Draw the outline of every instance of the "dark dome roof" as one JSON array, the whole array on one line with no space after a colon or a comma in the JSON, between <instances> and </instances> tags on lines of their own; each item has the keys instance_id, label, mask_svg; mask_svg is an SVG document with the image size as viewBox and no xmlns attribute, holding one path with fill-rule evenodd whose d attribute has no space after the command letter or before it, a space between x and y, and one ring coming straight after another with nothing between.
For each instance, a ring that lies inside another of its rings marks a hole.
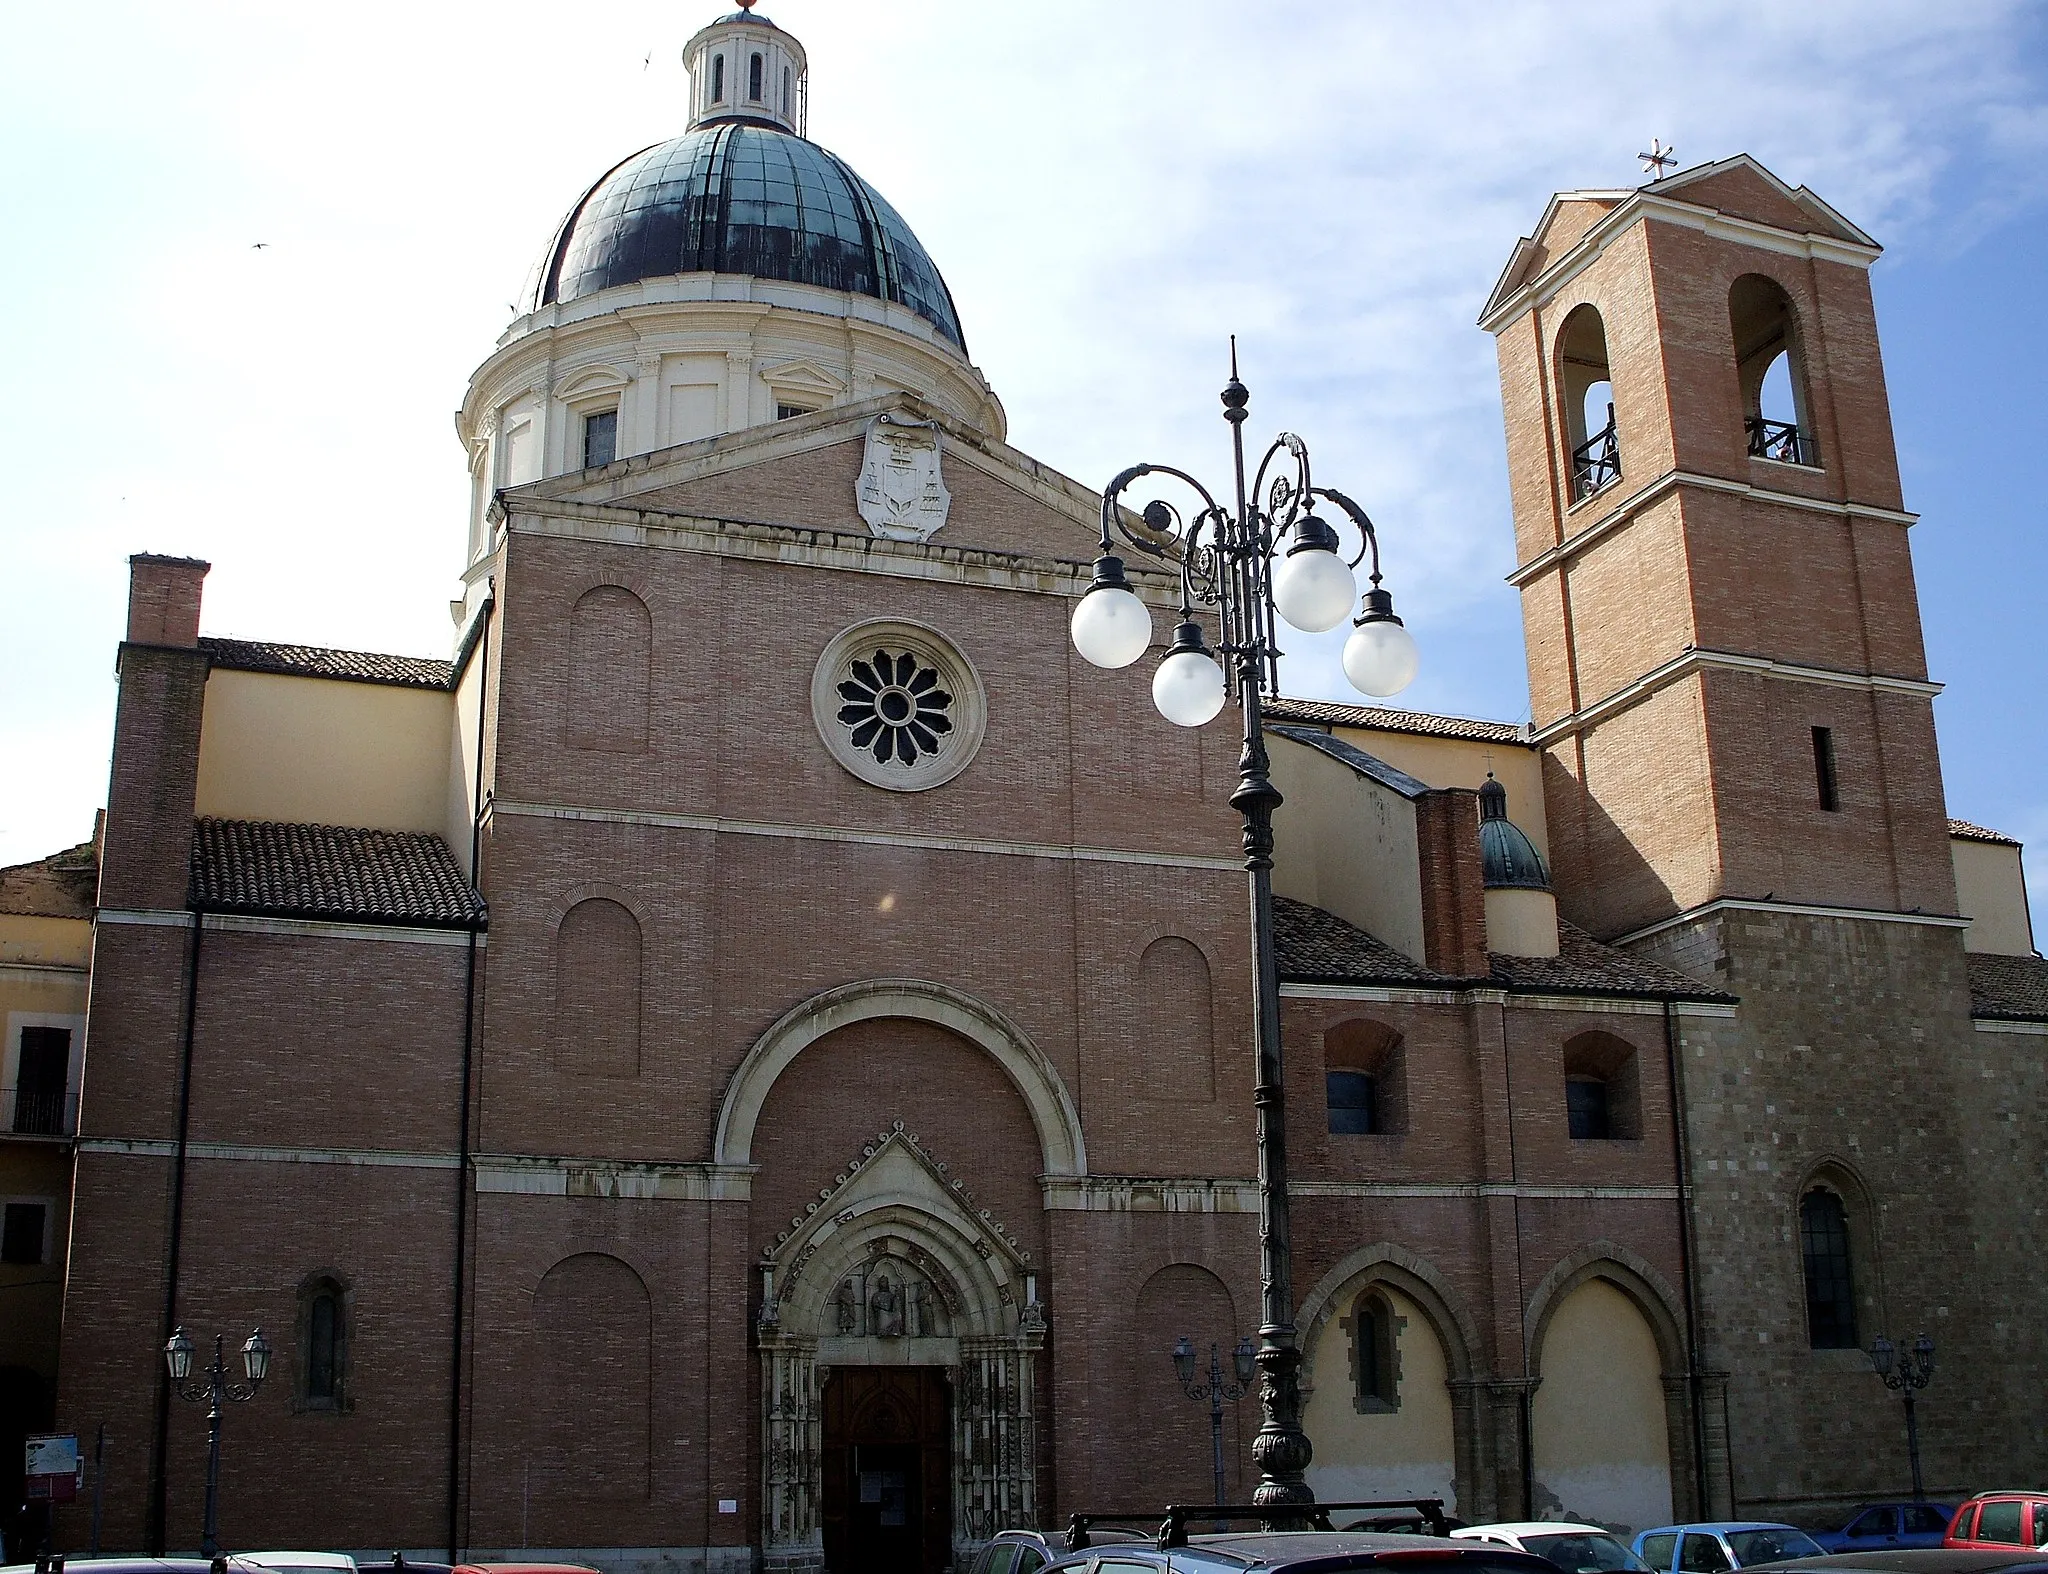
<instances>
[{"instance_id":1,"label":"dark dome roof","mask_svg":"<svg viewBox=\"0 0 2048 1574\"><path fill-rule=\"evenodd\" d=\"M813 143L766 124L729 121L711 124L632 156L601 178L571 211L541 265L532 307L571 301L615 285L698 271L755 276L863 294L907 306L964 353L964 341L949 290L922 246L892 207L842 160Z\"/></svg>"},{"instance_id":2,"label":"dark dome roof","mask_svg":"<svg viewBox=\"0 0 2048 1574\"><path fill-rule=\"evenodd\" d=\"M1524 832L1507 818L1506 791L1491 774L1479 790L1481 820L1480 829L1483 883L1486 889L1515 888L1549 890L1549 876L1541 858Z\"/></svg>"}]
</instances>

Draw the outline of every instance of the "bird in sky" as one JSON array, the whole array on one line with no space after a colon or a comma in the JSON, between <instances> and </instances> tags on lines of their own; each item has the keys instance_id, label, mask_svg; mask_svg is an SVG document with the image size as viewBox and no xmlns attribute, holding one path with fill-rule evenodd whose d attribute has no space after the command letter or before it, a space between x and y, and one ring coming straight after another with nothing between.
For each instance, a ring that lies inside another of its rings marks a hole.
<instances>
[{"instance_id":1,"label":"bird in sky","mask_svg":"<svg viewBox=\"0 0 2048 1574\"><path fill-rule=\"evenodd\" d=\"M264 243L261 242L252 244L251 248L256 250L269 249L269 243Z\"/></svg>"}]
</instances>

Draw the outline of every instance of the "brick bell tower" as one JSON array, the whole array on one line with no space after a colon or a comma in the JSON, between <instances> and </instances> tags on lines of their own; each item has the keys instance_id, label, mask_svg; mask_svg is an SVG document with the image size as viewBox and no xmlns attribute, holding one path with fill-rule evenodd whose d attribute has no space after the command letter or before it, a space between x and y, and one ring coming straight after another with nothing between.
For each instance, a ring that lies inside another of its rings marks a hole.
<instances>
[{"instance_id":1,"label":"brick bell tower","mask_svg":"<svg viewBox=\"0 0 2048 1574\"><path fill-rule=\"evenodd\" d=\"M1497 338L1535 728L1545 751L1546 803L1563 915L1615 940L1721 901L1953 915L1956 899L1913 572L1867 270L1881 248L1820 200L1741 155L1629 190L1559 194L1514 254L1480 321Z\"/></svg>"}]
</instances>

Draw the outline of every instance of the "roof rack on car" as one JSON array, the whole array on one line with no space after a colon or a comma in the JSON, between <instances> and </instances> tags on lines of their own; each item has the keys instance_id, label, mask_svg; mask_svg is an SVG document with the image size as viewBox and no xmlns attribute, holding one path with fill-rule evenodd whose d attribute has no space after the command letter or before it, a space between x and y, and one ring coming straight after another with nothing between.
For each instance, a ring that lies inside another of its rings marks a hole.
<instances>
[{"instance_id":1,"label":"roof rack on car","mask_svg":"<svg viewBox=\"0 0 2048 1574\"><path fill-rule=\"evenodd\" d=\"M1227 1505L1170 1505L1153 1538L1158 1551L1187 1546L1187 1525L1190 1520L1253 1521L1269 1529L1275 1521L1294 1522L1307 1521L1306 1528L1322 1531L1334 1530L1330 1517L1333 1512L1403 1509L1412 1511L1428 1528L1429 1535L1448 1536L1451 1527L1441 1499L1359 1500L1307 1504ZM1065 1542L1070 1552L1091 1547L1090 1529L1109 1524L1128 1526L1152 1523L1151 1513L1077 1513L1071 1516Z\"/></svg>"}]
</instances>

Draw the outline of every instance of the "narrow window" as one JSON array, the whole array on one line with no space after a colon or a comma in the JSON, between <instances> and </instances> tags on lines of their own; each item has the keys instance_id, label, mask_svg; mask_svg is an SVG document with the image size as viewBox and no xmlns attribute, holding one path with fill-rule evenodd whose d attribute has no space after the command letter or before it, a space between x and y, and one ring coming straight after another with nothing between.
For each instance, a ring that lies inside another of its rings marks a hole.
<instances>
[{"instance_id":1,"label":"narrow window","mask_svg":"<svg viewBox=\"0 0 2048 1574\"><path fill-rule=\"evenodd\" d=\"M791 113L792 91L792 74L789 67L784 67L782 77L781 109L784 117L788 118Z\"/></svg>"},{"instance_id":2,"label":"narrow window","mask_svg":"<svg viewBox=\"0 0 2048 1574\"><path fill-rule=\"evenodd\" d=\"M748 96L751 102L759 102L763 95L763 58L758 52L750 56L749 71L749 87Z\"/></svg>"},{"instance_id":3,"label":"narrow window","mask_svg":"<svg viewBox=\"0 0 2048 1574\"><path fill-rule=\"evenodd\" d=\"M8 1202L4 1210L4 1224L0 1224L0 1262L9 1265L38 1265L43 1262L47 1209L45 1204L36 1202Z\"/></svg>"},{"instance_id":4,"label":"narrow window","mask_svg":"<svg viewBox=\"0 0 2048 1574\"><path fill-rule=\"evenodd\" d=\"M1356 1409L1363 1414L1390 1413L1398 1409L1398 1376L1395 1349L1396 1320L1392 1308L1382 1295L1369 1291L1356 1302L1353 1322L1356 1380Z\"/></svg>"},{"instance_id":5,"label":"narrow window","mask_svg":"<svg viewBox=\"0 0 2048 1574\"><path fill-rule=\"evenodd\" d=\"M309 1310L306 1398L310 1401L332 1403L337 1396L339 1362L340 1316L339 1297L330 1290L313 1297Z\"/></svg>"},{"instance_id":6,"label":"narrow window","mask_svg":"<svg viewBox=\"0 0 2048 1574\"><path fill-rule=\"evenodd\" d=\"M1375 1078L1369 1074L1356 1071L1331 1071L1326 1073L1326 1090L1329 1131L1333 1134L1371 1134L1377 1131Z\"/></svg>"},{"instance_id":7,"label":"narrow window","mask_svg":"<svg viewBox=\"0 0 2048 1574\"><path fill-rule=\"evenodd\" d=\"M1603 1141L1611 1136L1611 1129L1607 1081L1598 1077L1581 1075L1568 1078L1566 1083L1568 1126L1570 1138Z\"/></svg>"},{"instance_id":8,"label":"narrow window","mask_svg":"<svg viewBox=\"0 0 2048 1574\"><path fill-rule=\"evenodd\" d=\"M1810 1346L1816 1349L1857 1349L1848 1225L1842 1198L1834 1191L1815 1187L1801 1201L1800 1215Z\"/></svg>"},{"instance_id":9,"label":"narrow window","mask_svg":"<svg viewBox=\"0 0 2048 1574\"><path fill-rule=\"evenodd\" d=\"M26 1026L20 1032L12 1129L15 1133L31 1135L63 1135L68 1129L65 1107L67 1099L71 1038L70 1028Z\"/></svg>"},{"instance_id":10,"label":"narrow window","mask_svg":"<svg viewBox=\"0 0 2048 1574\"><path fill-rule=\"evenodd\" d=\"M812 412L804 406L777 402L776 411L776 417L778 421L798 417Z\"/></svg>"},{"instance_id":11,"label":"narrow window","mask_svg":"<svg viewBox=\"0 0 2048 1574\"><path fill-rule=\"evenodd\" d=\"M583 432L583 466L587 469L609 465L616 458L617 410L610 410L591 414L585 418Z\"/></svg>"},{"instance_id":12,"label":"narrow window","mask_svg":"<svg viewBox=\"0 0 2048 1574\"><path fill-rule=\"evenodd\" d=\"M721 55L714 57L712 64L711 93L711 103L722 103L724 99L724 57Z\"/></svg>"},{"instance_id":13,"label":"narrow window","mask_svg":"<svg viewBox=\"0 0 2048 1574\"><path fill-rule=\"evenodd\" d=\"M1621 471L1611 376L1602 320L1596 308L1583 303L1568 316L1558 341L1559 379L1564 398L1573 502L1580 501L1620 479Z\"/></svg>"},{"instance_id":14,"label":"narrow window","mask_svg":"<svg viewBox=\"0 0 2048 1574\"><path fill-rule=\"evenodd\" d=\"M1831 728L1815 726L1811 730L1818 803L1823 811L1838 811L1840 807L1838 793L1836 763Z\"/></svg>"}]
</instances>

